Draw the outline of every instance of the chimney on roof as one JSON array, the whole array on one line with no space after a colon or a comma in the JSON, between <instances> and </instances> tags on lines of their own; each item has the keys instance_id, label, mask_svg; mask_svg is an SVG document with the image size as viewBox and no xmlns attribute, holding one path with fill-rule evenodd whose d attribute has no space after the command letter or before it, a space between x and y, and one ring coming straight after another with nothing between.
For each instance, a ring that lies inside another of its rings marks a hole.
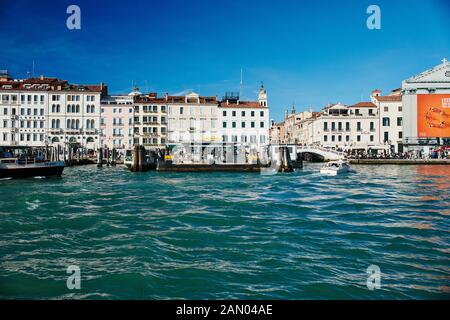
<instances>
[{"instance_id":1,"label":"chimney on roof","mask_svg":"<svg viewBox=\"0 0 450 320\"><path fill-rule=\"evenodd\" d=\"M44 80L44 75L41 75L40 78L40 80Z\"/></svg>"}]
</instances>

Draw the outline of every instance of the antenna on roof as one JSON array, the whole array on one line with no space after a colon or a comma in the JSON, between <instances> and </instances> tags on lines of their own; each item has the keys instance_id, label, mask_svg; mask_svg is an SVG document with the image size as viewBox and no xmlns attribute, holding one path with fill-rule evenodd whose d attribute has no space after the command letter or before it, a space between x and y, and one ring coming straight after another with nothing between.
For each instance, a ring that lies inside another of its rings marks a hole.
<instances>
[{"instance_id":1,"label":"antenna on roof","mask_svg":"<svg viewBox=\"0 0 450 320\"><path fill-rule=\"evenodd\" d=\"M32 64L32 76L34 79L35 71L35 62L33 59Z\"/></svg>"},{"instance_id":2,"label":"antenna on roof","mask_svg":"<svg viewBox=\"0 0 450 320\"><path fill-rule=\"evenodd\" d=\"M148 93L149 93L149 89L148 82L149 81L145 80L145 92Z\"/></svg>"},{"instance_id":3,"label":"antenna on roof","mask_svg":"<svg viewBox=\"0 0 450 320\"><path fill-rule=\"evenodd\" d=\"M243 70L241 67L240 80L240 84L239 99L242 100L243 98Z\"/></svg>"}]
</instances>

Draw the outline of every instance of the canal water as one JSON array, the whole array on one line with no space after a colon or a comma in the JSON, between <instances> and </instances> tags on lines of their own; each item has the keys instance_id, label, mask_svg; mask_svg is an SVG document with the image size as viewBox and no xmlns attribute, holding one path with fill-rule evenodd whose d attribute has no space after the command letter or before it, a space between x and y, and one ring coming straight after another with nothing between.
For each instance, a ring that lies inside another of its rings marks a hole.
<instances>
[{"instance_id":1,"label":"canal water","mask_svg":"<svg viewBox=\"0 0 450 320\"><path fill-rule=\"evenodd\" d=\"M51 178L0 181L0 298L163 299L173 298L204 299L450 299L450 166L354 166L354 172L338 177L325 177L318 174L320 166L309 164L304 169L292 174L267 175L234 173L131 173L120 167L98 169L94 166L66 168L63 178ZM67 268L72 265L79 266L81 273L81 290L68 290L66 283L68 277ZM372 277L367 287L367 268L372 265L380 268L380 287Z\"/></svg>"}]
</instances>

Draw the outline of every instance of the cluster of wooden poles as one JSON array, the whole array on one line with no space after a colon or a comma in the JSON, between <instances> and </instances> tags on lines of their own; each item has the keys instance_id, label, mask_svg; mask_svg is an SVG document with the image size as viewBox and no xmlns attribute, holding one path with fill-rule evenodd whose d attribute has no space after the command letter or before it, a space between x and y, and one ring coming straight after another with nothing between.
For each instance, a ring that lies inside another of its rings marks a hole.
<instances>
[{"instance_id":1,"label":"cluster of wooden poles","mask_svg":"<svg viewBox=\"0 0 450 320\"><path fill-rule=\"evenodd\" d=\"M116 149L107 149L99 148L97 151L97 167L102 167L104 163L108 166L116 166L117 162L118 153Z\"/></svg>"}]
</instances>

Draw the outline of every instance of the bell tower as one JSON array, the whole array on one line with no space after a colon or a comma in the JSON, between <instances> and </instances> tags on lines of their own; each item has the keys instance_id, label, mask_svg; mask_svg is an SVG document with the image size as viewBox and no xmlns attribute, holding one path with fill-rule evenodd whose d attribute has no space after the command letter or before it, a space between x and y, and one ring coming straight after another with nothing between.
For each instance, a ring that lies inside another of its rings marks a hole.
<instances>
[{"instance_id":1,"label":"bell tower","mask_svg":"<svg viewBox=\"0 0 450 320\"><path fill-rule=\"evenodd\" d=\"M267 93L265 88L262 82L259 90L258 99L258 101L260 106L263 107L267 107Z\"/></svg>"}]
</instances>

